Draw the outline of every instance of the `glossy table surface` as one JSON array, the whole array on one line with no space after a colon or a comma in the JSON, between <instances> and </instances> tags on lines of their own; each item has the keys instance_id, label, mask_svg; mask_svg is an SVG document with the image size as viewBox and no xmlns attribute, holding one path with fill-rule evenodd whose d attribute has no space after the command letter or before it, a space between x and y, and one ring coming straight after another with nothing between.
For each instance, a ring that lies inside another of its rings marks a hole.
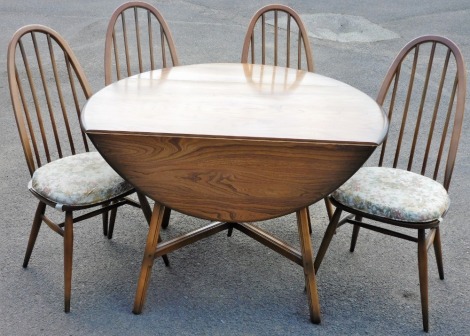
<instances>
[{"instance_id":1,"label":"glossy table surface","mask_svg":"<svg viewBox=\"0 0 470 336\"><path fill-rule=\"evenodd\" d=\"M125 132L223 137L276 139L284 140L289 139L305 141L370 143L376 145L381 143L386 131L387 121L379 106L369 96L342 82L320 75L288 68L245 64L200 64L153 71L134 76L106 87L91 98L86 107L82 121L85 131Z\"/></svg>"}]
</instances>

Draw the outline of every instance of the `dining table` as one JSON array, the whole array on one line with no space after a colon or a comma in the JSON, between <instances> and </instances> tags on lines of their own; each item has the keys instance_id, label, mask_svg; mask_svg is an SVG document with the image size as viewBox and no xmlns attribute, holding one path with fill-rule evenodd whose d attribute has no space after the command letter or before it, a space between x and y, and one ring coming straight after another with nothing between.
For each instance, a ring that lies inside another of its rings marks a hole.
<instances>
[{"instance_id":1,"label":"dining table","mask_svg":"<svg viewBox=\"0 0 470 336\"><path fill-rule=\"evenodd\" d=\"M326 197L352 176L383 141L388 131L388 119L381 107L365 93L343 82L315 73L278 66L236 63L213 63L178 66L146 72L120 80L100 90L89 99L81 113L82 128L111 167L143 194L155 201L151 217L133 308L135 315L142 312L155 258L164 255L224 230L242 232L301 266L305 277L305 286L311 322L318 324L321 320L310 228L309 206ZM167 241L158 240L166 208L209 221L207 225ZM292 213L296 213L300 249L292 246L259 227L256 223Z\"/></svg>"}]
</instances>

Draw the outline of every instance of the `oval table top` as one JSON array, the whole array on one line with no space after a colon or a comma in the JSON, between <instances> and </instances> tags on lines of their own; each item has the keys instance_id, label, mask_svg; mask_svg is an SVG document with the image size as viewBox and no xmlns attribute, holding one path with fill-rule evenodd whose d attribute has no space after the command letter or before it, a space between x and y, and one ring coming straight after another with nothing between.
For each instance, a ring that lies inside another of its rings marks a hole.
<instances>
[{"instance_id":1,"label":"oval table top","mask_svg":"<svg viewBox=\"0 0 470 336\"><path fill-rule=\"evenodd\" d=\"M337 80L320 75L289 68L247 64L216 64L182 66L148 72L124 79L106 87L91 97L82 114L82 125L86 132L116 132L172 134L199 136L274 139L331 142L369 143L377 145L381 143L387 131L387 118L372 98L351 86Z\"/></svg>"},{"instance_id":2,"label":"oval table top","mask_svg":"<svg viewBox=\"0 0 470 336\"><path fill-rule=\"evenodd\" d=\"M387 118L379 105L364 93L342 82L317 74L289 68L247 64L199 64L152 71L127 78L105 87L90 98L82 112L82 126L102 155L113 168L146 195L171 208L190 215L213 220L247 222L269 219L290 213L307 206L326 196L354 174L383 140L388 130Z\"/></svg>"}]
</instances>

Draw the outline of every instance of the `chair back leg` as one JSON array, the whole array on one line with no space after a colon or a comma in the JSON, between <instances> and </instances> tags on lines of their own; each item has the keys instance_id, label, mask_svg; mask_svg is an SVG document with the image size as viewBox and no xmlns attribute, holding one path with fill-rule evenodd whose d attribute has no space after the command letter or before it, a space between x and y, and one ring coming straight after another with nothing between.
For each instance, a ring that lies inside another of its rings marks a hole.
<instances>
[{"instance_id":1,"label":"chair back leg","mask_svg":"<svg viewBox=\"0 0 470 336\"><path fill-rule=\"evenodd\" d=\"M165 229L168 227L170 219L171 213L171 208L166 207L165 210L162 224L162 228Z\"/></svg>"},{"instance_id":2,"label":"chair back leg","mask_svg":"<svg viewBox=\"0 0 470 336\"><path fill-rule=\"evenodd\" d=\"M108 235L109 217L109 215L108 211L107 211L102 214L102 215L103 235L106 236ZM110 202L108 202L102 205L103 209L104 208L108 206L109 206Z\"/></svg>"},{"instance_id":3,"label":"chair back leg","mask_svg":"<svg viewBox=\"0 0 470 336\"><path fill-rule=\"evenodd\" d=\"M350 248L350 252L354 252L358 236L360 228L360 226L358 225L353 225L353 230L351 240ZM355 220L360 221L362 221L362 217L360 216L355 216Z\"/></svg>"},{"instance_id":4,"label":"chair back leg","mask_svg":"<svg viewBox=\"0 0 470 336\"><path fill-rule=\"evenodd\" d=\"M112 239L113 234L114 230L115 221L117 213L117 208L115 208L111 210L110 219L109 218L107 237L108 239Z\"/></svg>"}]
</instances>

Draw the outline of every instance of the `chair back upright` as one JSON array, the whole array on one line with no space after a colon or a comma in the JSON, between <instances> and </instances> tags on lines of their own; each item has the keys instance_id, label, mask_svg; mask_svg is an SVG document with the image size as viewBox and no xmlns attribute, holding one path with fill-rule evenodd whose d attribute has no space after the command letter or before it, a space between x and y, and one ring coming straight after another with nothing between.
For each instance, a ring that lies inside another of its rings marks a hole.
<instances>
[{"instance_id":1,"label":"chair back upright","mask_svg":"<svg viewBox=\"0 0 470 336\"><path fill-rule=\"evenodd\" d=\"M271 64L275 66L283 66L291 68L303 69L310 72L314 72L313 56L312 49L308 37L308 33L299 15L291 8L287 6L274 4L266 6L257 11L252 18L249 25L245 36L241 60L242 63L262 64Z\"/></svg>"},{"instance_id":2,"label":"chair back upright","mask_svg":"<svg viewBox=\"0 0 470 336\"><path fill-rule=\"evenodd\" d=\"M149 4L144 2L135 1L125 3L117 8L112 15L107 27L105 46L105 85L109 85L115 81L124 78L147 71L175 66L179 63L172 35L168 26L164 18L156 8Z\"/></svg>"},{"instance_id":3,"label":"chair back upright","mask_svg":"<svg viewBox=\"0 0 470 336\"><path fill-rule=\"evenodd\" d=\"M446 38L438 36L422 36L410 42L401 50L392 64L384 80L378 95L377 101L384 109L388 115L390 126L389 133L382 145L379 162L379 166L389 166L419 173L439 181L448 190L453 170L461 132L464 111L466 88L466 72L463 57L459 49L453 42Z\"/></svg>"},{"instance_id":4,"label":"chair back upright","mask_svg":"<svg viewBox=\"0 0 470 336\"><path fill-rule=\"evenodd\" d=\"M40 25L28 25L18 30L12 38L8 47L7 63L9 87L16 121L25 156L30 174L43 165L56 159L90 150L88 140L80 125L80 112L83 105L92 94L90 86L80 65L70 47L60 34L50 28Z\"/></svg>"}]
</instances>

